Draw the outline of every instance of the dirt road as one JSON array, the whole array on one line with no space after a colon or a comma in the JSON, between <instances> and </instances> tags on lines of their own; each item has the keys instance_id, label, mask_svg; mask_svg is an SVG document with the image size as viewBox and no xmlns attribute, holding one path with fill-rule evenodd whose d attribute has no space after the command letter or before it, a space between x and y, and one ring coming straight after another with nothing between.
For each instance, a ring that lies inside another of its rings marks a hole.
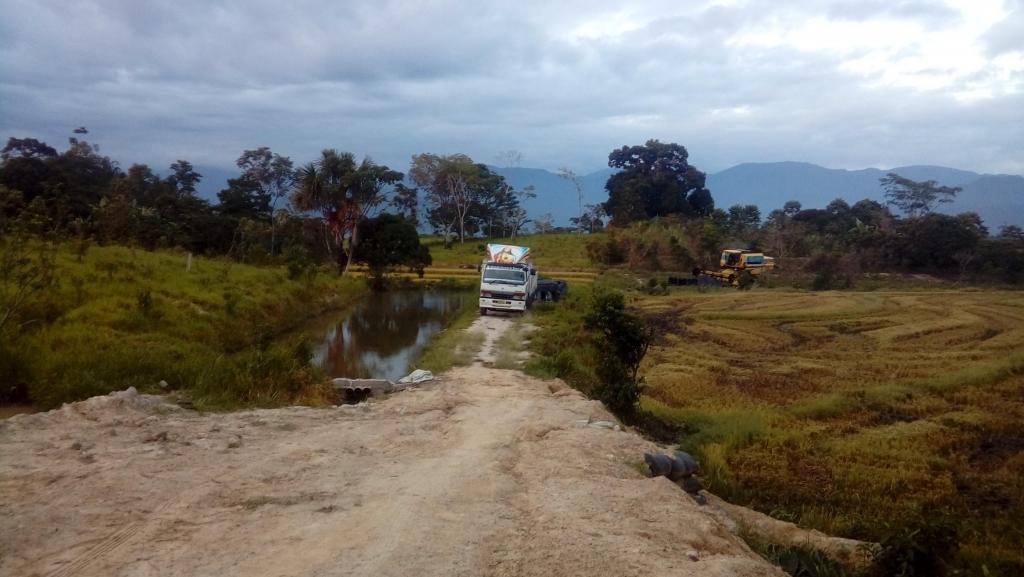
<instances>
[{"instance_id":1,"label":"dirt road","mask_svg":"<svg viewBox=\"0 0 1024 577\"><path fill-rule=\"evenodd\" d=\"M47 413L17 416L0 423L0 576L133 576L534 575L548 577L567 575L783 575L749 550L714 517L668 480L646 478L641 472L642 452L657 448L633 433L589 425L587 421L612 420L602 407L555 381L539 381L519 373L476 366L453 370L435 381L366 405L326 409L292 408L203 415L165 403L162 399L123 392L78 403ZM488 316L488 331L491 344L510 321Z\"/></svg>"}]
</instances>

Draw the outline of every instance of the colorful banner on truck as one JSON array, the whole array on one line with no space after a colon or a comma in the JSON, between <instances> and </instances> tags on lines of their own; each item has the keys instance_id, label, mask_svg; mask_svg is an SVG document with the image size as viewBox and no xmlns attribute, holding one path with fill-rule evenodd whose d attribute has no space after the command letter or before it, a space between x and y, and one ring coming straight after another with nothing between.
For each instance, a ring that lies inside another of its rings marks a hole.
<instances>
[{"instance_id":1,"label":"colorful banner on truck","mask_svg":"<svg viewBox=\"0 0 1024 577\"><path fill-rule=\"evenodd\" d=\"M501 264L518 264L524 262L530 255L530 249L527 247L511 245L497 244L488 244L487 249L489 256L489 261Z\"/></svg>"}]
</instances>

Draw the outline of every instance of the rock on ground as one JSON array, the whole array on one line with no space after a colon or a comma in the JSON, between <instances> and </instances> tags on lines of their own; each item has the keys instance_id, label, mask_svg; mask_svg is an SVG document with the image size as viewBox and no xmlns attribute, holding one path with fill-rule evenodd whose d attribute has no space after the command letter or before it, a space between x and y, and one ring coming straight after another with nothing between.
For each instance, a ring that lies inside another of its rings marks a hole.
<instances>
[{"instance_id":1,"label":"rock on ground","mask_svg":"<svg viewBox=\"0 0 1024 577\"><path fill-rule=\"evenodd\" d=\"M181 576L488 575L529 576L662 575L741 576L784 575L755 554L719 520L666 479L642 475L642 453L659 448L628 431L575 426L576 420L611 421L604 409L556 381L539 381L517 372L475 367L453 370L432 383L365 405L326 409L292 408L203 415L167 404L160 398L125 392L89 400L46 413L13 417L0 423L0 575L37 576Z\"/></svg>"}]
</instances>

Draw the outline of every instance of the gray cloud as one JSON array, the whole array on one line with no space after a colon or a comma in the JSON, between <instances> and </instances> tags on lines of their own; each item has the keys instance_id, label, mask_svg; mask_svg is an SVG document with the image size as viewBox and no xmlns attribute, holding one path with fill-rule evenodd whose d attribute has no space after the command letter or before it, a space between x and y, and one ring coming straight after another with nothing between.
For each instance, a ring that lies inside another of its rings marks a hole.
<instances>
[{"instance_id":1,"label":"gray cloud","mask_svg":"<svg viewBox=\"0 0 1024 577\"><path fill-rule=\"evenodd\" d=\"M938 58L927 38L892 46L884 36L875 44L864 39L892 31L878 24L936 31L957 31L965 16L939 2L741 2L693 7L667 1L633 5L607 1L570 3L412 2L246 2L0 1L0 136L36 136L58 145L73 126L87 125L107 153L123 161L164 166L179 157L201 164L229 165L242 149L266 145L303 163L328 146L364 153L402 170L417 152L464 152L488 162L498 150L519 149L528 165L589 170L602 166L610 149L656 137L686 144L699 167L714 171L743 161L805 160L835 167L890 166L913 163L943 164L983 171L1024 172L1021 69L1012 67L1012 56L1019 53L1020 8L977 37L977 46L962 47L1011 64L973 66ZM837 48L814 34L822 20L856 27L855 41Z\"/></svg>"}]
</instances>

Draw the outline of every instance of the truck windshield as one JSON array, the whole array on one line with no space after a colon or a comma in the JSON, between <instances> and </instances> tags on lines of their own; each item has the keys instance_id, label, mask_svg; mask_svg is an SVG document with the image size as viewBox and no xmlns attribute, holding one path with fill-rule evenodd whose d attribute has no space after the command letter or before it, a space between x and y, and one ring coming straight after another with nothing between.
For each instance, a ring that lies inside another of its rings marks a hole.
<instances>
[{"instance_id":1,"label":"truck windshield","mask_svg":"<svg viewBox=\"0 0 1024 577\"><path fill-rule=\"evenodd\" d=\"M489 266L485 268L484 277L484 282L501 282L517 284L523 284L525 277L524 271L518 269L501 267L495 267Z\"/></svg>"}]
</instances>

